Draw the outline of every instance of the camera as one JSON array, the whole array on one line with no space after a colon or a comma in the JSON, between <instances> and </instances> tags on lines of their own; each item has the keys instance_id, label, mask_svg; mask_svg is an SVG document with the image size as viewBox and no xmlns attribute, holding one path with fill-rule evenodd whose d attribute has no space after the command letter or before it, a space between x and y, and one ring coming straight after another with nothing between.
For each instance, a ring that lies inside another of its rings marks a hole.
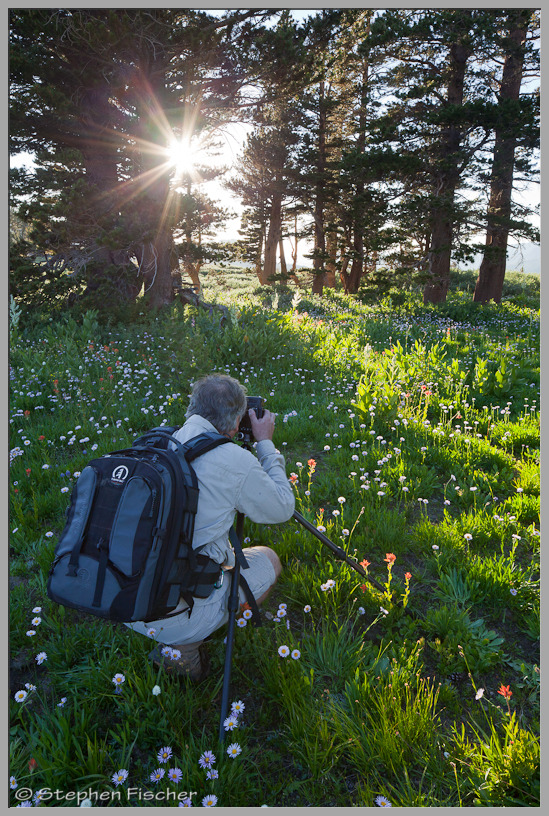
<instances>
[{"instance_id":1,"label":"camera","mask_svg":"<svg viewBox=\"0 0 549 816\"><path fill-rule=\"evenodd\" d=\"M251 423L248 413L249 409L253 409L255 412L257 417L260 418L264 415L263 406L264 401L262 397L247 397L247 406L246 411L241 420L239 426L235 439L246 443L250 443L254 441Z\"/></svg>"}]
</instances>

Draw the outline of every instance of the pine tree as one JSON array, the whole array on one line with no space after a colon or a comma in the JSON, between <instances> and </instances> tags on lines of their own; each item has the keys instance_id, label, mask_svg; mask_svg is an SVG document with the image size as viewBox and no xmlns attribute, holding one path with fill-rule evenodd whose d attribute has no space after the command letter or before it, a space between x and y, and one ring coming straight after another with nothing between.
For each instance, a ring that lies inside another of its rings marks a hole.
<instances>
[{"instance_id":1,"label":"pine tree","mask_svg":"<svg viewBox=\"0 0 549 816\"><path fill-rule=\"evenodd\" d=\"M151 10L12 10L12 150L34 150L37 171L21 185L21 173L14 181L14 194L30 194L30 203L22 205L21 214L34 224L33 241L47 253L50 266L63 258L64 268L85 273L88 292L97 294L99 307L105 302L105 285L124 299L135 297L140 287L135 285L137 269L143 276L149 307L161 306L172 299L172 274L175 258L173 234L177 226L177 197L170 185L172 170L165 148L173 135L190 136L221 126L240 103L246 76L240 63L241 52L254 36L255 27L272 12L248 10L229 12L220 20L200 11L177 9Z\"/></svg>"},{"instance_id":2,"label":"pine tree","mask_svg":"<svg viewBox=\"0 0 549 816\"><path fill-rule=\"evenodd\" d=\"M486 245L473 298L474 302L487 302L492 299L498 304L501 299L506 266L508 235L514 225L511 214L512 194L516 146L521 142L531 148L537 146L538 134L535 98L520 95L524 62L529 51L530 62L537 55L528 48L528 31L534 31L540 22L533 9L511 9L504 13L506 18L502 23L505 27L501 37L501 48L505 56L499 89L496 114L494 146L490 185L490 197L487 215Z\"/></svg>"}]
</instances>

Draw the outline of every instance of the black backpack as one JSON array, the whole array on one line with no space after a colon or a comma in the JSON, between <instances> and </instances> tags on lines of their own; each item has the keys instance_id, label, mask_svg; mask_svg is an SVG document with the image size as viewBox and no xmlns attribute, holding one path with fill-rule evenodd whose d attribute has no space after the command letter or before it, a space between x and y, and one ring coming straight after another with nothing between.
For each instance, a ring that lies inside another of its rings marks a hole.
<instances>
[{"instance_id":1,"label":"black backpack","mask_svg":"<svg viewBox=\"0 0 549 816\"><path fill-rule=\"evenodd\" d=\"M65 527L56 547L47 585L47 596L57 603L114 621L148 621L168 617L183 596L191 611L195 598L208 598L221 573L220 565L191 547L198 500L198 484L191 462L197 457L230 440L216 433L203 433L183 445L173 437L177 427L154 429L134 441L131 448L110 453L91 461L82 471L73 490ZM237 556L242 566L247 566L240 550ZM235 545L233 530L230 541ZM172 441L178 450L170 448Z\"/></svg>"}]
</instances>

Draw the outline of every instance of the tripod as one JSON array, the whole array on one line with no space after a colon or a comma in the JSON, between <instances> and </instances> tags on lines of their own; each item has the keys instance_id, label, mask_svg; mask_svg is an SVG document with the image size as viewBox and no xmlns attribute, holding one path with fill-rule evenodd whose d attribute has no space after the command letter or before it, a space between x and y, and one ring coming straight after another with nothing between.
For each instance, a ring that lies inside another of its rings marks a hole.
<instances>
[{"instance_id":1,"label":"tripod","mask_svg":"<svg viewBox=\"0 0 549 816\"><path fill-rule=\"evenodd\" d=\"M240 574L240 565L237 559L231 574L231 586L228 604L229 616L223 679L220 726L219 727L219 742L223 742L225 733L224 728L224 721L227 713L230 685L230 680L236 613L239 607L238 589ZM378 590L383 593L386 589L368 574L362 566L353 559L341 548L335 544L299 513L295 511L292 517L302 526L331 550L338 559L344 561ZM243 522L244 518L242 513L237 513L236 534L240 543L242 540Z\"/></svg>"},{"instance_id":2,"label":"tripod","mask_svg":"<svg viewBox=\"0 0 549 816\"><path fill-rule=\"evenodd\" d=\"M238 594L240 575L240 564L238 559L236 559L234 568L231 572L231 585L228 603L229 618L228 623L222 692L221 711L221 715L219 729L219 742L223 743L225 733L224 726L224 721L227 715L229 697L231 668L234 639L234 632L236 617L236 613L239 607L239 594ZM235 527L236 535L240 543L242 542L242 536L244 515L240 511L237 515L236 529Z\"/></svg>"}]
</instances>

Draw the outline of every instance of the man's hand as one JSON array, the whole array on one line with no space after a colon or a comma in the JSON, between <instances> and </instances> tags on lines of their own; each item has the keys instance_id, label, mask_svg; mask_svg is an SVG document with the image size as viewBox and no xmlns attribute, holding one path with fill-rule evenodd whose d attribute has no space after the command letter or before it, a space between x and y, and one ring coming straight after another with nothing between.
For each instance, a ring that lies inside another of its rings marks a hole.
<instances>
[{"instance_id":1,"label":"man's hand","mask_svg":"<svg viewBox=\"0 0 549 816\"><path fill-rule=\"evenodd\" d=\"M276 415L265 408L262 416L259 420L254 409L249 409L248 414L250 418L254 439L259 442L265 440L272 440L274 432L275 421Z\"/></svg>"}]
</instances>

